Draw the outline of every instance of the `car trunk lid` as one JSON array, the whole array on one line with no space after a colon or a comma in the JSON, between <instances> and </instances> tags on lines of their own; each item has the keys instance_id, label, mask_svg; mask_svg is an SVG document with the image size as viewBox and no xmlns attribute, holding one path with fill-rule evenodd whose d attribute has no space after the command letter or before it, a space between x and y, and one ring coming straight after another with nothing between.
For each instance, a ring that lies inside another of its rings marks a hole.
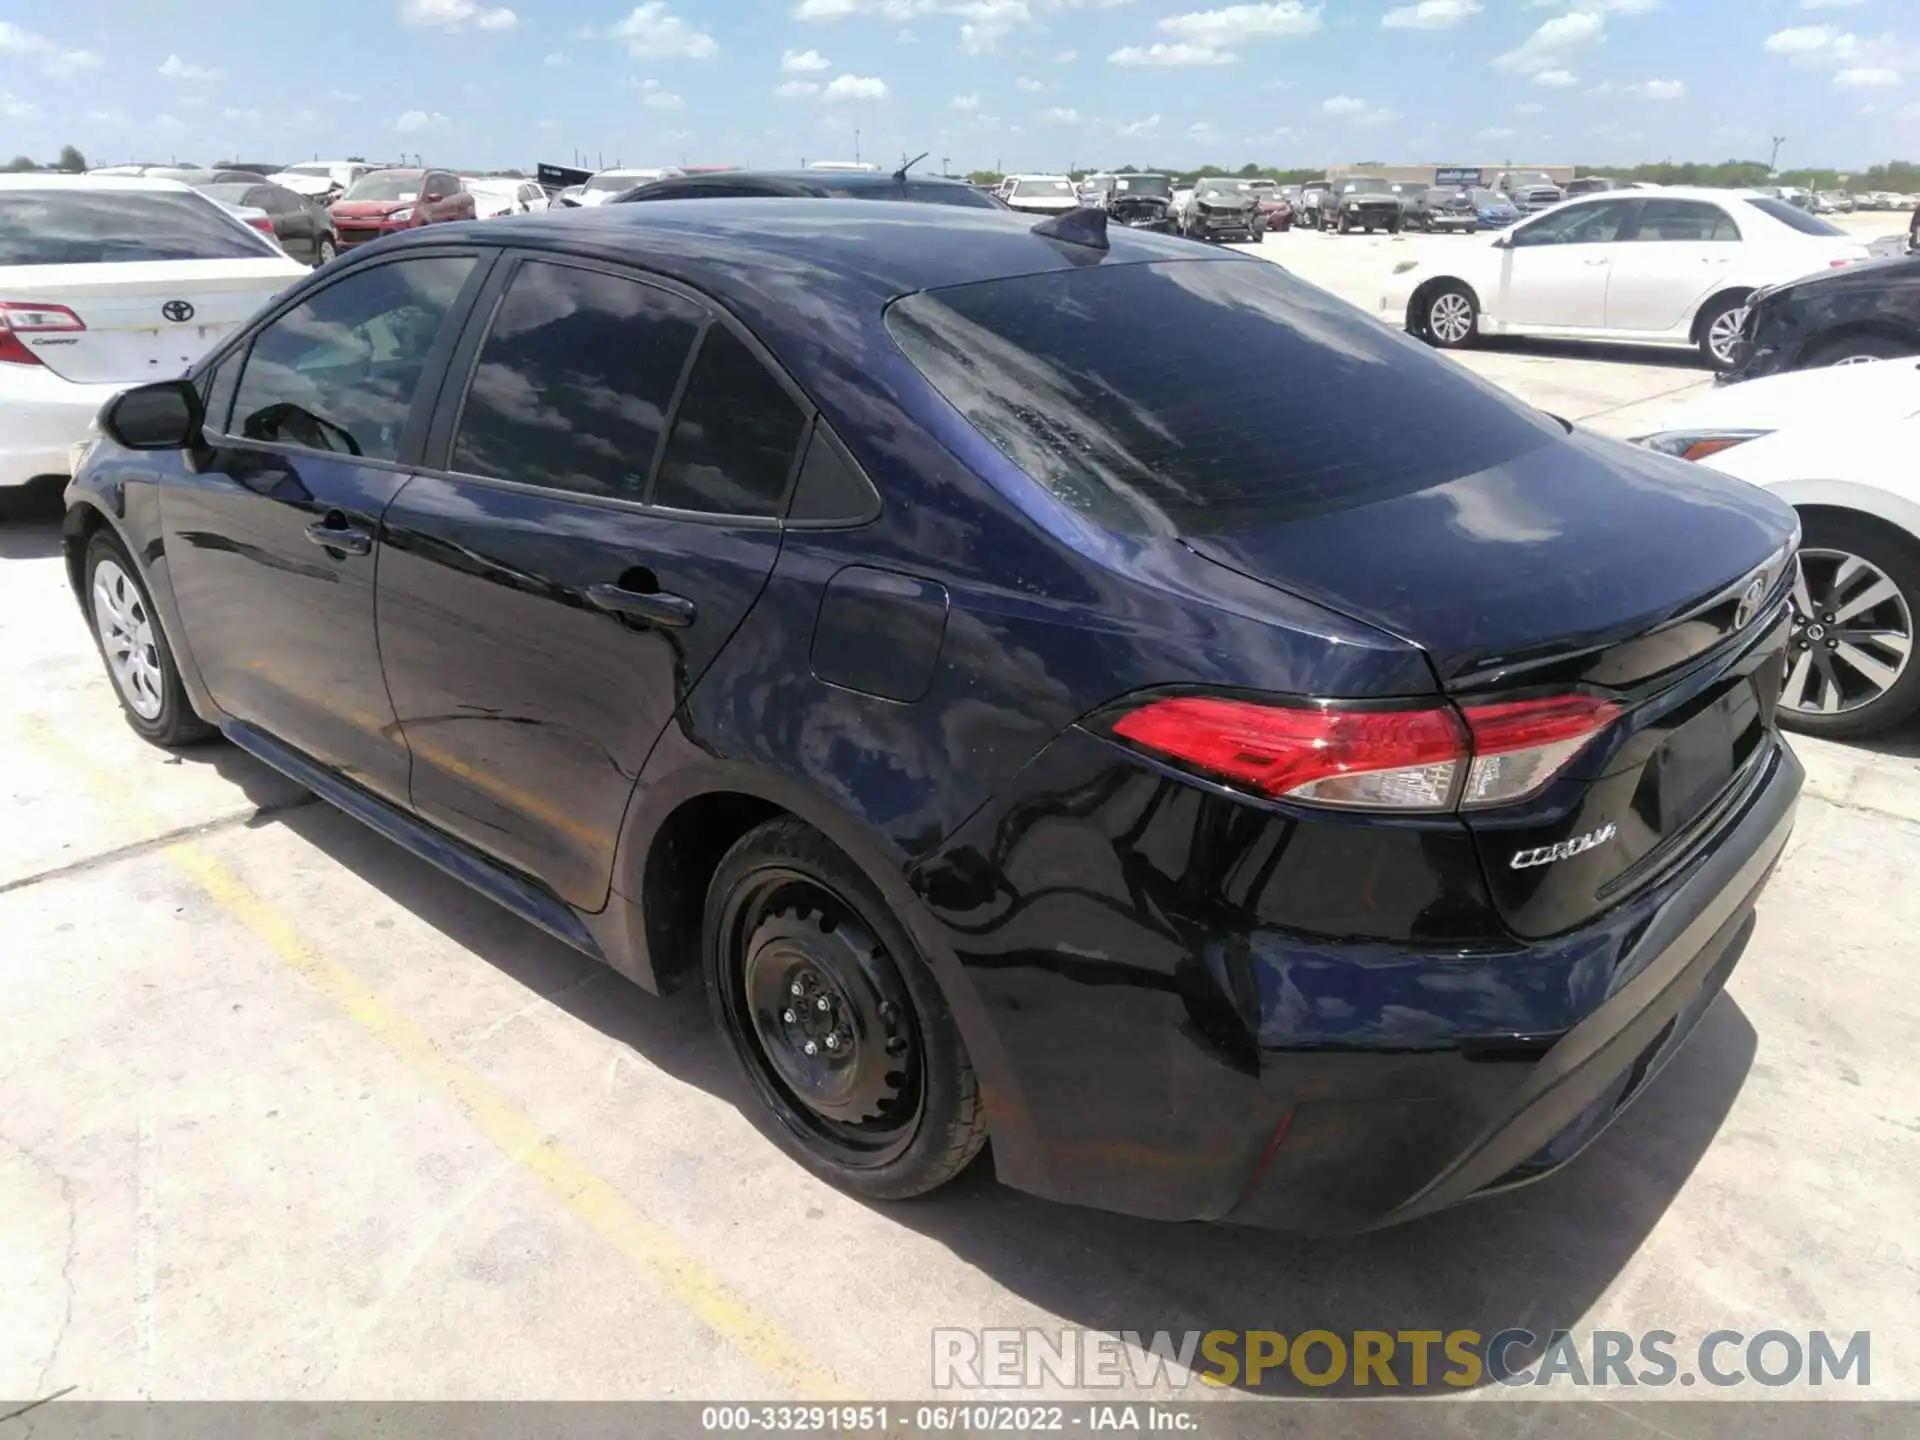
<instances>
[{"instance_id":1,"label":"car trunk lid","mask_svg":"<svg viewBox=\"0 0 1920 1440\"><path fill-rule=\"evenodd\" d=\"M1578 435L1526 452L1495 468L1365 506L1304 516L1271 526L1189 535L1184 543L1209 559L1404 638L1427 653L1443 690L1463 709L1523 696L1581 691L1610 698L1620 711L1541 793L1518 804L1462 813L1478 845L1492 895L1509 927L1528 938L1563 932L1659 877L1770 746L1787 639L1786 590L1795 523L1791 512L1761 491L1604 440Z\"/></svg>"},{"instance_id":2,"label":"car trunk lid","mask_svg":"<svg viewBox=\"0 0 1920 1440\"><path fill-rule=\"evenodd\" d=\"M137 383L174 376L306 272L305 268L281 255L247 259L195 260L63 266L27 266L8 269L0 279L0 304L61 307L79 323L41 323L16 335L35 359L63 378L77 383Z\"/></svg>"}]
</instances>

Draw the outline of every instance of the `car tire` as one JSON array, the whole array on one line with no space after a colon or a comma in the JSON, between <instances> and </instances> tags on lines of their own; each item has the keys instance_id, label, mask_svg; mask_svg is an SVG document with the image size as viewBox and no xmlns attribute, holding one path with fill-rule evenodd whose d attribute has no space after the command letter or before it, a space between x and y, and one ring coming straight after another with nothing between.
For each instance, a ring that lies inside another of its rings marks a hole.
<instances>
[{"instance_id":1,"label":"car tire","mask_svg":"<svg viewBox=\"0 0 1920 1440\"><path fill-rule=\"evenodd\" d=\"M1826 367L1864 363L1877 360L1899 358L1920 354L1920 344L1880 334L1862 334L1842 337L1818 348L1810 362L1812 367Z\"/></svg>"},{"instance_id":2,"label":"car tire","mask_svg":"<svg viewBox=\"0 0 1920 1440\"><path fill-rule=\"evenodd\" d=\"M330 236L323 236L317 241L315 268L325 265L337 257L338 251L336 241Z\"/></svg>"},{"instance_id":3,"label":"car tire","mask_svg":"<svg viewBox=\"0 0 1920 1440\"><path fill-rule=\"evenodd\" d=\"M173 748L205 741L218 732L194 713L147 586L123 546L110 530L101 529L93 536L86 549L84 569L86 612L116 696L129 724L138 734L158 746Z\"/></svg>"},{"instance_id":4,"label":"car tire","mask_svg":"<svg viewBox=\"0 0 1920 1440\"><path fill-rule=\"evenodd\" d=\"M1784 729L1834 739L1863 737L1898 725L1920 711L1920 656L1913 655L1915 617L1920 615L1920 540L1873 517L1845 511L1819 510L1804 513L1800 572L1795 590L1793 628L1778 715ZM1843 620L1847 608L1884 582L1890 582L1894 595ZM1842 594L1832 595L1834 583L1848 559L1858 563Z\"/></svg>"},{"instance_id":5,"label":"car tire","mask_svg":"<svg viewBox=\"0 0 1920 1440\"><path fill-rule=\"evenodd\" d=\"M978 1081L946 1002L917 948L875 887L851 860L819 832L794 818L764 822L735 843L716 868L706 900L701 948L709 999L717 1024L755 1094L751 1118L777 1144L812 1173L863 1197L893 1201L926 1194L960 1175L986 1144L986 1120Z\"/></svg>"},{"instance_id":6,"label":"car tire","mask_svg":"<svg viewBox=\"0 0 1920 1440\"><path fill-rule=\"evenodd\" d=\"M1726 349L1719 348L1725 337L1737 335L1748 304L1745 295L1726 295L1710 302L1696 320L1697 346L1702 357L1709 367L1717 371L1731 369L1735 362L1730 339Z\"/></svg>"},{"instance_id":7,"label":"car tire","mask_svg":"<svg viewBox=\"0 0 1920 1440\"><path fill-rule=\"evenodd\" d=\"M1444 349L1459 349L1469 347L1476 337L1479 314L1476 299L1462 283L1448 281L1425 295L1419 320L1421 332L1431 345Z\"/></svg>"}]
</instances>

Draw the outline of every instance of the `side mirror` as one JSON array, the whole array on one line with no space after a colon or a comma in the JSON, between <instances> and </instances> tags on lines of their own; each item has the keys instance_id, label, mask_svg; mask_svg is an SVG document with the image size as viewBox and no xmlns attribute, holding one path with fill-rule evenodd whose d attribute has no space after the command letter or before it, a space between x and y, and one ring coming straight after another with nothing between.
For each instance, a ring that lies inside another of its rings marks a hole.
<instances>
[{"instance_id":1,"label":"side mirror","mask_svg":"<svg viewBox=\"0 0 1920 1440\"><path fill-rule=\"evenodd\" d=\"M117 395L104 406L99 420L103 433L123 448L136 451L161 451L185 449L197 441L204 416L200 397L192 383L182 378L141 385Z\"/></svg>"},{"instance_id":2,"label":"side mirror","mask_svg":"<svg viewBox=\"0 0 1920 1440\"><path fill-rule=\"evenodd\" d=\"M1513 248L1511 235L1504 234L1495 238L1491 243L1491 248L1507 249Z\"/></svg>"}]
</instances>

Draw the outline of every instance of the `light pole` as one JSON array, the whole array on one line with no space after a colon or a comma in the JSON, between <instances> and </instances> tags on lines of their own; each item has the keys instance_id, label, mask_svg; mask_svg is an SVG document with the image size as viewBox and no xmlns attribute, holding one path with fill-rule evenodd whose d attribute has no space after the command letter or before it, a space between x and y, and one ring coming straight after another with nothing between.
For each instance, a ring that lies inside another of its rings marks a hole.
<instances>
[{"instance_id":1,"label":"light pole","mask_svg":"<svg viewBox=\"0 0 1920 1440\"><path fill-rule=\"evenodd\" d=\"M1769 175L1777 173L1777 161L1778 153L1788 137L1784 136L1771 136L1772 148L1769 165Z\"/></svg>"},{"instance_id":2,"label":"light pole","mask_svg":"<svg viewBox=\"0 0 1920 1440\"><path fill-rule=\"evenodd\" d=\"M856 127L854 131L854 161L857 165L860 160L860 130Z\"/></svg>"}]
</instances>

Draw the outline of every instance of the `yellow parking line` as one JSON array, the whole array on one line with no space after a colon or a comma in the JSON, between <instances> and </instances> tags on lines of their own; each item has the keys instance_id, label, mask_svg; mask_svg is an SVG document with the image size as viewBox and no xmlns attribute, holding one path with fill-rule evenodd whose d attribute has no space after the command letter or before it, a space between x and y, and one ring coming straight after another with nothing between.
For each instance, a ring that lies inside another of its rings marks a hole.
<instances>
[{"instance_id":1,"label":"yellow parking line","mask_svg":"<svg viewBox=\"0 0 1920 1440\"><path fill-rule=\"evenodd\" d=\"M447 1096L512 1162L543 1185L587 1225L688 1310L700 1322L795 1397L812 1401L852 1398L848 1387L775 1323L765 1317L696 1259L667 1228L643 1216L622 1194L472 1070L447 1055L428 1034L349 969L311 947L288 915L250 889L238 875L201 845L189 839L159 852L221 909L255 935L281 961L388 1048L415 1077ZM29 743L81 779L107 803L164 829L112 776L37 716L26 724Z\"/></svg>"}]
</instances>

